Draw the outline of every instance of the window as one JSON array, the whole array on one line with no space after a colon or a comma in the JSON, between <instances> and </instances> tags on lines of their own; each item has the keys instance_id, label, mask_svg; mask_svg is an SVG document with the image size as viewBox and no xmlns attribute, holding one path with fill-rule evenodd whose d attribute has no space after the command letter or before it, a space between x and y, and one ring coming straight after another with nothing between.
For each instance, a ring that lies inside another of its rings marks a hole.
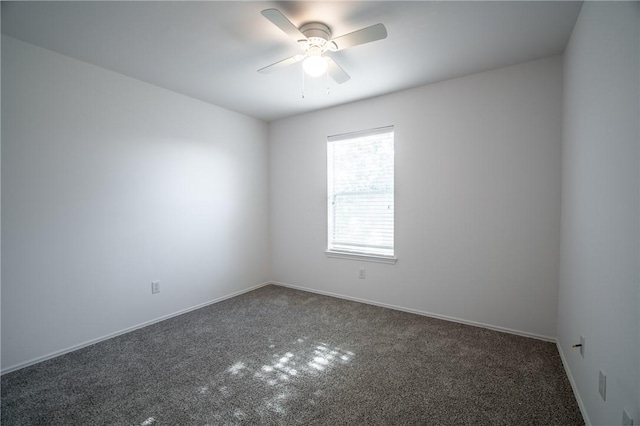
<instances>
[{"instance_id":1,"label":"window","mask_svg":"<svg viewBox=\"0 0 640 426\"><path fill-rule=\"evenodd\" d=\"M327 143L328 211L328 256L354 258L391 263L395 263L394 250L394 130L392 126L378 129L329 137Z\"/></svg>"}]
</instances>

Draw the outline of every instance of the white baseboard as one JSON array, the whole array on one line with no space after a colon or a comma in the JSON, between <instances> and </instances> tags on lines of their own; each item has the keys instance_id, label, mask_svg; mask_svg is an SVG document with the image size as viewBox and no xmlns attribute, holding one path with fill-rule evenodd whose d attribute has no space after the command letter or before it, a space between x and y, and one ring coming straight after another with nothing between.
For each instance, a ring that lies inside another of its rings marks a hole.
<instances>
[{"instance_id":1,"label":"white baseboard","mask_svg":"<svg viewBox=\"0 0 640 426\"><path fill-rule=\"evenodd\" d=\"M561 358L564 369L572 388L575 397L586 425L586 426L592 426L588 416L583 402L578 391L578 389L570 370L563 351L559 343L557 338L491 325L432 313L368 300L315 289L295 285L287 283L272 281L270 284L309 292L368 304L401 311L444 320L493 330L555 343Z\"/></svg>"},{"instance_id":2,"label":"white baseboard","mask_svg":"<svg viewBox=\"0 0 640 426\"><path fill-rule=\"evenodd\" d=\"M423 311L385 303L368 300L320 290L295 285L271 280L270 284L296 289L309 292L338 298L377 306L429 317L483 328L515 335L556 343L556 338L507 328L463 319Z\"/></svg>"},{"instance_id":3,"label":"white baseboard","mask_svg":"<svg viewBox=\"0 0 640 426\"><path fill-rule=\"evenodd\" d=\"M557 343L556 338L507 328L428 312L379 302L314 289L276 281L268 281L243 290L200 304L112 333L57 351L2 369L2 375L60 356L109 339L171 318L239 295L262 287L271 284L353 301L439 319L479 327L535 339ZM582 403L576 390L575 385L565 362L564 355L560 352L563 362L585 420L587 420Z\"/></svg>"},{"instance_id":4,"label":"white baseboard","mask_svg":"<svg viewBox=\"0 0 640 426\"><path fill-rule=\"evenodd\" d=\"M220 297L179 311L127 328L88 341L57 351L2 369L0 373L2 375L57 357L83 348L112 338L174 317L180 315L199 309L254 290L273 283L268 281L231 294Z\"/></svg>"},{"instance_id":5,"label":"white baseboard","mask_svg":"<svg viewBox=\"0 0 640 426\"><path fill-rule=\"evenodd\" d=\"M575 397L584 420L586 426L591 426L591 423L588 417L585 406L579 394L577 386L573 377L567 361L561 346L558 340L556 340L557 349L560 355L565 372L568 378L572 388Z\"/></svg>"}]
</instances>

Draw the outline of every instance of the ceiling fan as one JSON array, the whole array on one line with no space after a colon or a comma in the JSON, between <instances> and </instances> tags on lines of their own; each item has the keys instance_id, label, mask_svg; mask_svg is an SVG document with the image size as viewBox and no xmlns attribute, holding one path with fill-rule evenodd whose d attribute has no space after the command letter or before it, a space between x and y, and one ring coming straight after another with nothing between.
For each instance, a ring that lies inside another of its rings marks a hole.
<instances>
[{"instance_id":1,"label":"ceiling fan","mask_svg":"<svg viewBox=\"0 0 640 426\"><path fill-rule=\"evenodd\" d=\"M326 24L319 22L308 23L298 28L277 9L265 9L261 14L297 42L303 52L260 69L257 72L265 74L280 68L302 61L304 71L314 78L327 72L330 77L339 84L349 81L350 77L333 59L325 55L328 52L334 52L359 45L386 38L387 34L385 26L380 23L331 39L332 34L330 29Z\"/></svg>"}]
</instances>

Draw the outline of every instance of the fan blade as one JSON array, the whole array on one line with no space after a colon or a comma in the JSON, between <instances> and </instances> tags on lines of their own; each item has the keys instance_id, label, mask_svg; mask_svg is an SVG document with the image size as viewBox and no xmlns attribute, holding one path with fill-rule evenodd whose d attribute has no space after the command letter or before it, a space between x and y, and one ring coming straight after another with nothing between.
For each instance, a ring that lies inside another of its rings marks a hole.
<instances>
[{"instance_id":1,"label":"fan blade","mask_svg":"<svg viewBox=\"0 0 640 426\"><path fill-rule=\"evenodd\" d=\"M261 12L261 14L293 39L297 42L307 40L307 37L277 9L266 9Z\"/></svg>"},{"instance_id":2,"label":"fan blade","mask_svg":"<svg viewBox=\"0 0 640 426\"><path fill-rule=\"evenodd\" d=\"M336 51L359 45L386 38L387 34L386 28L383 24L379 23L336 38L332 40L332 42L336 49L330 49Z\"/></svg>"},{"instance_id":3,"label":"fan blade","mask_svg":"<svg viewBox=\"0 0 640 426\"><path fill-rule=\"evenodd\" d=\"M328 71L327 71L329 75L336 83L341 84L347 81L351 78L332 58L328 58Z\"/></svg>"},{"instance_id":4,"label":"fan blade","mask_svg":"<svg viewBox=\"0 0 640 426\"><path fill-rule=\"evenodd\" d=\"M262 68L257 71L263 74L267 74L277 69L282 68L287 66L298 62L304 59L305 55L296 55L280 61Z\"/></svg>"}]
</instances>

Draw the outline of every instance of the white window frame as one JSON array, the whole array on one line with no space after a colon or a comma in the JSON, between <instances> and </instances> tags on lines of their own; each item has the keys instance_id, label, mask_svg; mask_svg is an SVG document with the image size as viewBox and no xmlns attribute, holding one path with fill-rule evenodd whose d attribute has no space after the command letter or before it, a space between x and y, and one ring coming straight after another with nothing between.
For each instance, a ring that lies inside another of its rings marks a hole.
<instances>
[{"instance_id":1,"label":"white window frame","mask_svg":"<svg viewBox=\"0 0 640 426\"><path fill-rule=\"evenodd\" d=\"M327 137L327 223L327 248L325 252L327 257L390 264L395 264L397 260L395 256L395 212L394 214L392 231L394 235L393 247L392 249L394 254L390 255L361 252L354 250L342 250L330 247L332 238L331 234L332 230L331 225L332 203L333 202L330 198L332 194L332 188L330 187L332 180L331 172L329 169L329 144L338 143L360 138L382 134L391 133L395 138L395 130L393 125L384 127L367 130L331 136ZM393 170L394 180L395 178L395 160L394 158ZM395 203L395 192L394 195L394 205Z\"/></svg>"}]
</instances>

